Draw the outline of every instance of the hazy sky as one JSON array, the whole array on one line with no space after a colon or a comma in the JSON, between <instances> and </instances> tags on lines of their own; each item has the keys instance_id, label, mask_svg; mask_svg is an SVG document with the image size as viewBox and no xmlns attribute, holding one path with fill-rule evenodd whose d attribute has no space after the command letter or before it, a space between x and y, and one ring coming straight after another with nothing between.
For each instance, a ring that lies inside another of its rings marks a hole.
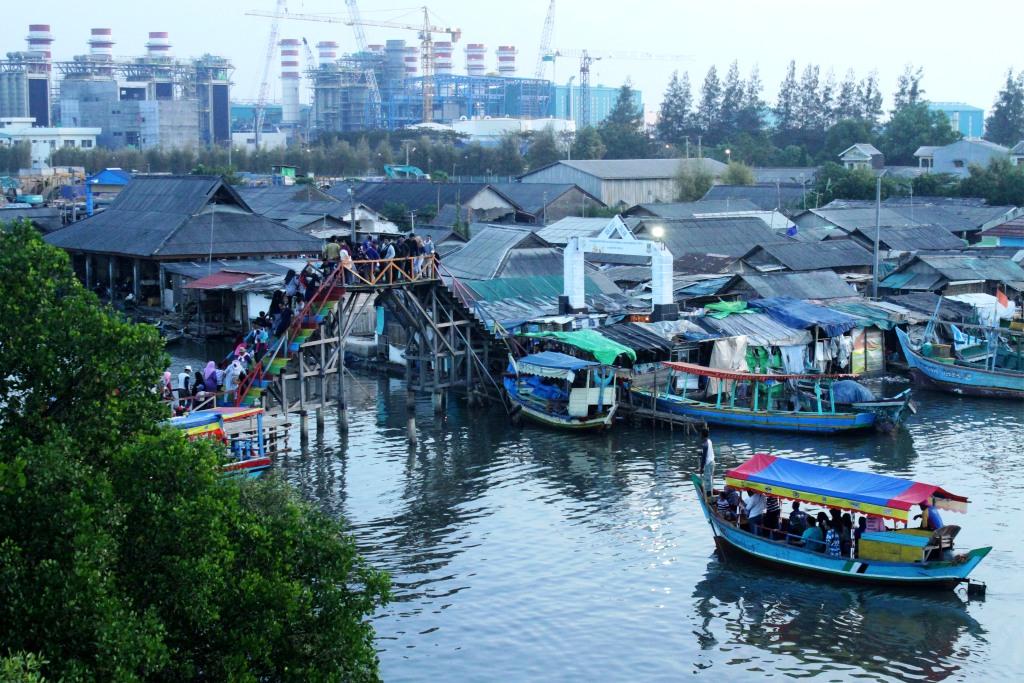
<instances>
[{"instance_id":1,"label":"hazy sky","mask_svg":"<svg viewBox=\"0 0 1024 683\"><path fill-rule=\"evenodd\" d=\"M689 55L681 61L599 61L592 70L592 82L619 86L628 76L643 92L646 109L656 109L673 69L689 71L696 91L710 65L717 65L722 76L731 61L738 58L744 78L753 64L759 65L767 100L773 101L789 59L797 59L798 70L809 61L834 70L839 81L850 67L860 76L877 68L887 101L906 62L924 67L926 96L933 101L963 101L989 110L1009 66L1024 70L1024 53L1014 32L1024 23L1024 3L1019 0L858 0L849 3L824 0L661 0L558 0L553 47ZM24 49L28 23L51 23L56 60L85 52L90 27L113 28L116 55L143 55L148 30L169 30L175 55L221 54L234 60L234 99L255 99L264 62L270 19L244 16L248 9L273 10L275 0L53 0L40 4L11 0L0 0L0 53ZM488 70L495 67L494 47L510 43L519 47L518 74L533 74L548 0L431 0L429 6L440 24L462 28L463 37L454 54L455 73L464 72L464 43L486 42ZM318 40L337 39L343 52L355 46L351 28L342 24L282 21L281 37L305 37L313 46ZM406 0L362 0L363 19L416 21L417 10ZM345 16L344 0L288 0L289 11ZM412 31L366 27L371 43L393 38L417 39ZM579 66L571 58L558 60L556 79L563 84ZM280 96L276 54L271 79L272 99Z\"/></svg>"}]
</instances>

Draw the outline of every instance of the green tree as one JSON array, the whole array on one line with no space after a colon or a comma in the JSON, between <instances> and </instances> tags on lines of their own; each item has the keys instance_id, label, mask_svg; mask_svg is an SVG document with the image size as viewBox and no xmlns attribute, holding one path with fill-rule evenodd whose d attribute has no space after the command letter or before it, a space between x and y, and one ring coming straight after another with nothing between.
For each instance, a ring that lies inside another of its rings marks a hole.
<instances>
[{"instance_id":1,"label":"green tree","mask_svg":"<svg viewBox=\"0 0 1024 683\"><path fill-rule=\"evenodd\" d=\"M732 185L753 185L756 179L752 169L744 163L737 161L731 161L719 179L723 184Z\"/></svg>"},{"instance_id":2,"label":"green tree","mask_svg":"<svg viewBox=\"0 0 1024 683\"><path fill-rule=\"evenodd\" d=\"M721 137L719 128L721 123L722 89L715 65L711 65L708 70L701 88L701 93L695 116L696 125L705 137L704 144L711 144L718 141Z\"/></svg>"},{"instance_id":3,"label":"green tree","mask_svg":"<svg viewBox=\"0 0 1024 683\"><path fill-rule=\"evenodd\" d=\"M894 102L893 115L907 107L915 106L923 101L924 90L921 84L923 77L923 68L919 67L915 70L912 64L907 64L898 79L896 92L894 94Z\"/></svg>"},{"instance_id":4,"label":"green tree","mask_svg":"<svg viewBox=\"0 0 1024 683\"><path fill-rule=\"evenodd\" d=\"M600 159L605 157L606 148L599 132L593 126L586 126L578 131L572 144L571 149L571 156L575 159Z\"/></svg>"},{"instance_id":5,"label":"green tree","mask_svg":"<svg viewBox=\"0 0 1024 683\"><path fill-rule=\"evenodd\" d=\"M986 119L985 139L1011 147L1024 138L1024 70L1015 77L1012 68L1007 72L1005 86L998 94L990 114Z\"/></svg>"},{"instance_id":6,"label":"green tree","mask_svg":"<svg viewBox=\"0 0 1024 683\"><path fill-rule=\"evenodd\" d=\"M877 176L868 168L847 169L834 162L827 162L817 172L815 189L821 205L836 199L875 199ZM882 179L881 193L883 199L892 196L903 196L909 193L909 181L886 175Z\"/></svg>"},{"instance_id":7,"label":"green tree","mask_svg":"<svg viewBox=\"0 0 1024 683\"><path fill-rule=\"evenodd\" d=\"M676 200L685 202L699 200L705 195L714 183L714 177L696 160L680 160L680 165L674 179L676 187Z\"/></svg>"},{"instance_id":8,"label":"green tree","mask_svg":"<svg viewBox=\"0 0 1024 683\"><path fill-rule=\"evenodd\" d=\"M29 167L31 162L31 148L30 143L24 141L8 146L0 146L0 170L6 173L15 174L21 169ZM62 150L58 150L52 157L54 159L59 159L58 153ZM63 163L55 161L59 165L63 165Z\"/></svg>"},{"instance_id":9,"label":"green tree","mask_svg":"<svg viewBox=\"0 0 1024 683\"><path fill-rule=\"evenodd\" d=\"M778 93L774 110L776 134L779 146L787 144L792 131L799 127L799 121L800 93L797 85L795 60L791 60L788 66L787 71Z\"/></svg>"},{"instance_id":10,"label":"green tree","mask_svg":"<svg viewBox=\"0 0 1024 683\"><path fill-rule=\"evenodd\" d=\"M762 96L763 86L757 65L753 66L748 78L742 104L736 120L736 129L741 134L746 134L753 137L762 137L764 130L764 114L766 106Z\"/></svg>"},{"instance_id":11,"label":"green tree","mask_svg":"<svg viewBox=\"0 0 1024 683\"><path fill-rule=\"evenodd\" d=\"M961 179L957 176L949 173L925 173L912 178L912 185L913 195L919 197L960 196Z\"/></svg>"},{"instance_id":12,"label":"green tree","mask_svg":"<svg viewBox=\"0 0 1024 683\"><path fill-rule=\"evenodd\" d=\"M841 153L854 144L867 142L871 143L874 139L874 135L868 123L859 119L841 119L829 128L825 135L822 147L818 157L821 162L835 161Z\"/></svg>"},{"instance_id":13,"label":"green tree","mask_svg":"<svg viewBox=\"0 0 1024 683\"><path fill-rule=\"evenodd\" d=\"M898 165L911 165L915 163L914 152L922 145L942 146L960 139L960 133L952 129L948 119L943 112L930 110L926 103L920 102L916 104L904 106L891 117L878 141L881 150L886 156L887 163Z\"/></svg>"},{"instance_id":14,"label":"green tree","mask_svg":"<svg viewBox=\"0 0 1024 683\"><path fill-rule=\"evenodd\" d=\"M650 140L643 128L643 112L636 104L634 91L628 82L621 86L616 102L606 118L597 128L601 138L606 147L605 158L613 159L636 158L647 158L650 154Z\"/></svg>"},{"instance_id":15,"label":"green tree","mask_svg":"<svg viewBox=\"0 0 1024 683\"><path fill-rule=\"evenodd\" d=\"M858 110L861 118L869 123L873 130L877 130L880 124L881 118L883 112L882 105L883 98L878 83L878 76L876 71L872 71L860 83L858 87Z\"/></svg>"},{"instance_id":16,"label":"green tree","mask_svg":"<svg viewBox=\"0 0 1024 683\"><path fill-rule=\"evenodd\" d=\"M518 135L510 134L505 134L502 137L496 150L495 160L493 169L494 173L501 175L517 175L523 172L525 164L524 160L520 151L520 139Z\"/></svg>"},{"instance_id":17,"label":"green tree","mask_svg":"<svg viewBox=\"0 0 1024 683\"><path fill-rule=\"evenodd\" d=\"M993 158L987 166L971 165L968 177L963 179L960 186L960 193L964 196L983 197L989 204L1003 206L1024 206L1024 167L1012 165L1008 158Z\"/></svg>"},{"instance_id":18,"label":"green tree","mask_svg":"<svg viewBox=\"0 0 1024 683\"><path fill-rule=\"evenodd\" d=\"M676 145L682 144L687 136L691 134L692 126L692 93L688 73L684 72L680 79L678 71L674 71L661 104L657 126L657 131L659 140Z\"/></svg>"},{"instance_id":19,"label":"green tree","mask_svg":"<svg viewBox=\"0 0 1024 683\"><path fill-rule=\"evenodd\" d=\"M533 136L529 143L526 156L526 162L530 170L534 170L555 162L563 158L551 126L547 126Z\"/></svg>"},{"instance_id":20,"label":"green tree","mask_svg":"<svg viewBox=\"0 0 1024 683\"><path fill-rule=\"evenodd\" d=\"M836 95L833 116L838 121L846 119L862 119L862 114L858 97L858 87L855 74L853 70L849 69L840 85Z\"/></svg>"},{"instance_id":21,"label":"green tree","mask_svg":"<svg viewBox=\"0 0 1024 683\"><path fill-rule=\"evenodd\" d=\"M387 578L366 566L338 522L322 516L276 479L251 483L227 482L220 477L221 454L210 444L189 444L180 432L160 426L167 412L151 389L167 362L158 332L150 326L129 324L77 283L65 253L45 244L26 223L0 230L0 362L7 369L0 378L0 652L38 657L13 664L56 680L366 680L378 677L369 616L388 593Z\"/></svg>"},{"instance_id":22,"label":"green tree","mask_svg":"<svg viewBox=\"0 0 1024 683\"><path fill-rule=\"evenodd\" d=\"M719 110L718 134L722 140L736 133L739 127L739 119L745 103L746 95L745 85L740 75L738 61L734 60L730 65L723 84Z\"/></svg>"}]
</instances>

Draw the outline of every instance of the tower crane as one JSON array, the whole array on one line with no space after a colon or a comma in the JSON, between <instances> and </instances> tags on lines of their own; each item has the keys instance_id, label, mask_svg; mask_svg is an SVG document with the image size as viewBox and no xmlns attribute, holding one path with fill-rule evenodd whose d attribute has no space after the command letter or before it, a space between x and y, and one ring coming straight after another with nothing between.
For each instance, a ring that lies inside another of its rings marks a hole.
<instances>
[{"instance_id":1,"label":"tower crane","mask_svg":"<svg viewBox=\"0 0 1024 683\"><path fill-rule=\"evenodd\" d=\"M371 26L416 31L420 40L423 95L424 121L429 122L432 118L434 78L433 33L448 34L452 42L457 42L461 37L461 29L433 25L427 7L422 7L423 23L418 25L404 23L395 21L365 20L351 17L352 5L349 5L350 17L345 19L325 15L272 13L259 11L248 11L246 15L285 19L339 23L355 26Z\"/></svg>"},{"instance_id":2,"label":"tower crane","mask_svg":"<svg viewBox=\"0 0 1024 683\"><path fill-rule=\"evenodd\" d=\"M383 128L383 120L382 99L375 73L371 65L364 72L364 78L367 84L370 100L370 115L372 128ZM356 0L345 0L348 11L348 16L355 35L357 51L366 52L368 48L360 11Z\"/></svg>"},{"instance_id":3,"label":"tower crane","mask_svg":"<svg viewBox=\"0 0 1024 683\"><path fill-rule=\"evenodd\" d=\"M270 71L277 43L279 31L279 18L286 15L286 0L277 0L274 14L275 18L272 22L267 44L264 66L254 111L254 139L257 150L261 141L262 130L265 119L265 110L269 92L269 83Z\"/></svg>"},{"instance_id":4,"label":"tower crane","mask_svg":"<svg viewBox=\"0 0 1024 683\"><path fill-rule=\"evenodd\" d=\"M307 67L307 71L311 71L317 68L317 62L306 38L302 36L302 43L304 47ZM310 109L307 118L307 136L309 131L312 127L312 119L315 106L315 102L316 96L315 89L310 87Z\"/></svg>"},{"instance_id":5,"label":"tower crane","mask_svg":"<svg viewBox=\"0 0 1024 683\"><path fill-rule=\"evenodd\" d=\"M593 62L601 60L610 59L629 61L687 61L692 57L688 55L674 54L663 54L629 51L589 51L585 49L557 49L546 53L544 60L554 62L557 57L570 57L579 59L579 65L580 83L579 87L580 99L580 121L584 127L591 125L590 86L590 69Z\"/></svg>"},{"instance_id":6,"label":"tower crane","mask_svg":"<svg viewBox=\"0 0 1024 683\"><path fill-rule=\"evenodd\" d=\"M554 25L556 4L555 0L550 0L542 32L538 55L534 74L535 78L540 79L544 78L545 62L554 60L548 56L551 54L551 43Z\"/></svg>"}]
</instances>

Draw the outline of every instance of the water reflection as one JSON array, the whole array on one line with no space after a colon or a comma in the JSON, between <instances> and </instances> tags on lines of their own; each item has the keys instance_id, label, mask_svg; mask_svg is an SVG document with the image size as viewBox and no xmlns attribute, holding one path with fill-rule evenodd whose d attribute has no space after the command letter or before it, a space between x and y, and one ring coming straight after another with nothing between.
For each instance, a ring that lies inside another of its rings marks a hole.
<instances>
[{"instance_id":1,"label":"water reflection","mask_svg":"<svg viewBox=\"0 0 1024 683\"><path fill-rule=\"evenodd\" d=\"M969 613L962 599L952 591L923 594L871 590L788 578L780 573L758 568L748 568L736 562L723 563L716 558L709 562L704 577L693 589L697 644L702 651L727 652L741 645L751 661L781 654L796 661L796 666L781 664L778 669L796 677L831 670L860 670L896 679L940 681L961 673L964 658L984 661L989 649L985 629Z\"/></svg>"}]
</instances>

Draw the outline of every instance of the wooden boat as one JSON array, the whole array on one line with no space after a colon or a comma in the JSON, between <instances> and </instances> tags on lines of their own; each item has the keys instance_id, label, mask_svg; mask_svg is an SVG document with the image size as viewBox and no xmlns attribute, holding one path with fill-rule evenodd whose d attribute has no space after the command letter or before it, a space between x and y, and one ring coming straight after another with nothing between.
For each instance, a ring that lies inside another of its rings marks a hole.
<instances>
[{"instance_id":1,"label":"wooden boat","mask_svg":"<svg viewBox=\"0 0 1024 683\"><path fill-rule=\"evenodd\" d=\"M753 534L738 523L721 517L704 496L700 476L691 476L704 515L710 526L719 552L724 556L736 556L792 572L804 572L822 577L882 586L949 589L967 581L969 575L992 548L984 547L957 554L952 543L960 527L949 525L934 531L906 528L880 532L864 532L857 557L835 557L793 544L784 538L777 539ZM741 465L726 472L725 483L733 488L845 511L907 523L912 507L927 501L939 509L965 512L968 500L936 486L872 473L864 473L823 466L758 453Z\"/></svg>"},{"instance_id":2,"label":"wooden boat","mask_svg":"<svg viewBox=\"0 0 1024 683\"><path fill-rule=\"evenodd\" d=\"M668 372L666 382L657 386L633 386L629 389L637 399L649 402L653 399L658 410L682 415L720 426L765 430L831 434L886 427L898 426L908 411L910 395L906 392L889 401L841 406L835 402L829 387L834 382L855 377L848 374L790 374L756 373L715 369L689 363L665 362ZM701 377L716 381L717 386L713 393L690 388L691 379ZM798 381L810 381L814 395L810 397L803 394L797 385Z\"/></svg>"},{"instance_id":3,"label":"wooden boat","mask_svg":"<svg viewBox=\"0 0 1024 683\"><path fill-rule=\"evenodd\" d=\"M273 464L266 452L263 434L263 410L259 408L218 407L213 409L195 411L185 416L172 418L169 424L183 431L189 440L208 439L225 444L228 460L222 465L224 476L258 477Z\"/></svg>"},{"instance_id":4,"label":"wooden boat","mask_svg":"<svg viewBox=\"0 0 1024 683\"><path fill-rule=\"evenodd\" d=\"M919 348L914 346L905 332L896 327L896 333L914 380L918 385L958 394L999 398L1024 399L1024 372L1001 369L993 369L980 365L958 361L953 358L931 358L924 355Z\"/></svg>"},{"instance_id":5,"label":"wooden boat","mask_svg":"<svg viewBox=\"0 0 1024 683\"><path fill-rule=\"evenodd\" d=\"M614 368L557 352L542 352L523 357L510 363L509 370L503 380L507 395L513 406L513 419L520 414L541 424L564 429L594 429L611 427L617 407Z\"/></svg>"}]
</instances>

